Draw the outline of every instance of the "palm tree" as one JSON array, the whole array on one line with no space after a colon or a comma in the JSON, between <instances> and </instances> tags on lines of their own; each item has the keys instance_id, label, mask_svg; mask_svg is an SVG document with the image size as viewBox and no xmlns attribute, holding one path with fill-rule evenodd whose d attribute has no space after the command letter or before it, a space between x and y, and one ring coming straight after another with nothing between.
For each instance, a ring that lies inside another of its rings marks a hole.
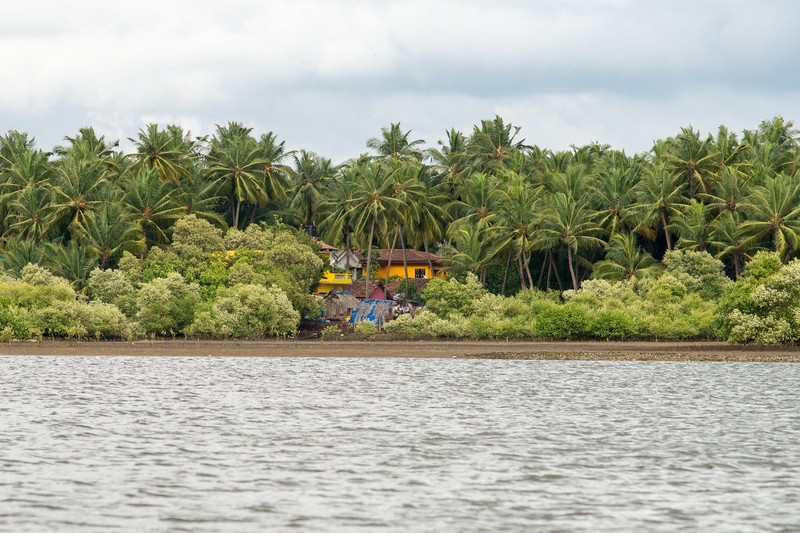
<instances>
[{"instance_id":1,"label":"palm tree","mask_svg":"<svg viewBox=\"0 0 800 533\"><path fill-rule=\"evenodd\" d=\"M497 253L507 250L516 258L518 271L522 287L526 288L526 274L528 287L532 287L534 283L530 270L530 255L536 243L535 238L537 225L541 220L541 209L539 197L541 187L535 188L526 183L523 177L517 174L511 174L508 185L502 192L502 196L499 202L498 221L496 227L498 236Z\"/></svg>"},{"instance_id":2,"label":"palm tree","mask_svg":"<svg viewBox=\"0 0 800 533\"><path fill-rule=\"evenodd\" d=\"M44 258L44 246L38 241L16 237L7 239L3 244L3 252L0 256L0 260L4 271L18 277L22 269L28 264L41 264Z\"/></svg>"},{"instance_id":3,"label":"palm tree","mask_svg":"<svg viewBox=\"0 0 800 533\"><path fill-rule=\"evenodd\" d=\"M697 193L709 191L715 175L717 155L708 139L701 140L699 132L690 127L681 129L680 134L662 143L657 143L654 149L657 158L663 161L668 171L673 172L683 180L688 185L689 197L694 198Z\"/></svg>"},{"instance_id":4,"label":"palm tree","mask_svg":"<svg viewBox=\"0 0 800 533\"><path fill-rule=\"evenodd\" d=\"M269 200L265 186L263 172L265 161L262 157L262 151L250 134L251 129L232 122L226 127L217 126L217 132L211 142L208 158L209 166L208 172L211 180L219 186L221 192L228 197L233 228L239 228L242 204L263 205Z\"/></svg>"},{"instance_id":5,"label":"palm tree","mask_svg":"<svg viewBox=\"0 0 800 533\"><path fill-rule=\"evenodd\" d=\"M638 222L635 226L635 230L649 239L655 239L658 227L663 230L667 250L672 250L672 242L670 230L670 219L675 216L680 216L681 206L685 204L683 193L684 184L664 167L659 161L647 167L637 190L638 204L633 211Z\"/></svg>"},{"instance_id":6,"label":"palm tree","mask_svg":"<svg viewBox=\"0 0 800 533\"><path fill-rule=\"evenodd\" d=\"M575 257L579 251L604 246L605 242L600 237L604 230L596 223L597 214L578 202L572 197L559 191L548 198L548 211L543 220L537 241L537 248L546 249L561 245L566 248L568 265L574 290L579 290L579 282L575 267Z\"/></svg>"},{"instance_id":7,"label":"palm tree","mask_svg":"<svg viewBox=\"0 0 800 533\"><path fill-rule=\"evenodd\" d=\"M27 187L16 195L9 205L9 216L10 222L8 227L9 233L31 240L39 241L47 235L53 223L53 208L51 191L43 187Z\"/></svg>"},{"instance_id":8,"label":"palm tree","mask_svg":"<svg viewBox=\"0 0 800 533\"><path fill-rule=\"evenodd\" d=\"M467 171L466 137L461 132L454 129L446 130L446 139L438 141L440 149L432 149L427 152L428 157L433 161L434 168L438 170L438 176L434 183L445 183L450 196L454 198L456 189L461 187L465 175Z\"/></svg>"},{"instance_id":9,"label":"palm tree","mask_svg":"<svg viewBox=\"0 0 800 533\"><path fill-rule=\"evenodd\" d=\"M293 155L294 163L294 169L293 174L295 182L292 188L292 199L289 207L296 215L301 225L308 227L314 223L316 212L325 195L328 184L335 174L336 170L332 165L331 160L322 157L312 152L302 150Z\"/></svg>"},{"instance_id":10,"label":"palm tree","mask_svg":"<svg viewBox=\"0 0 800 533\"><path fill-rule=\"evenodd\" d=\"M161 182L155 170L143 168L134 174L130 174L126 179L121 182L123 194L121 202L132 216L149 246L156 244L164 244L169 242L168 232L173 223L179 218L185 214L185 208L176 200L177 190L168 182Z\"/></svg>"},{"instance_id":11,"label":"palm tree","mask_svg":"<svg viewBox=\"0 0 800 533\"><path fill-rule=\"evenodd\" d=\"M422 157L422 151L416 147L424 144L424 140L408 140L412 130L403 132L399 123L391 123L389 127L381 128L381 136L371 138L367 141L366 145L377 152L378 158L399 161L421 161Z\"/></svg>"},{"instance_id":12,"label":"palm tree","mask_svg":"<svg viewBox=\"0 0 800 533\"><path fill-rule=\"evenodd\" d=\"M482 120L480 124L473 127L473 131L467 142L468 165L475 170L488 173L497 173L504 169L507 163L515 152L524 147L524 139L519 141L515 140L521 128L506 123L499 115L492 120Z\"/></svg>"},{"instance_id":13,"label":"palm tree","mask_svg":"<svg viewBox=\"0 0 800 533\"><path fill-rule=\"evenodd\" d=\"M61 221L65 227L74 226L84 221L89 214L99 205L103 188L107 186L106 176L107 170L93 162L85 159L76 159L72 157L66 157L60 161L56 168L53 190L53 216L56 221Z\"/></svg>"},{"instance_id":14,"label":"palm tree","mask_svg":"<svg viewBox=\"0 0 800 533\"><path fill-rule=\"evenodd\" d=\"M693 198L687 205L683 207L681 215L675 219L673 225L680 239L677 244L677 248L682 249L698 251L705 251L709 243L710 222L709 217L709 209L702 203Z\"/></svg>"},{"instance_id":15,"label":"palm tree","mask_svg":"<svg viewBox=\"0 0 800 533\"><path fill-rule=\"evenodd\" d=\"M118 202L103 202L96 212L80 221L77 228L77 240L92 254L98 259L99 266L102 270L108 268L126 251L140 254L145 251L146 244L140 229L133 221L130 216Z\"/></svg>"},{"instance_id":16,"label":"palm tree","mask_svg":"<svg viewBox=\"0 0 800 533\"><path fill-rule=\"evenodd\" d=\"M97 266L97 259L90 251L73 241L66 245L52 242L46 243L46 254L45 265L53 274L66 278L75 289L80 292L84 289L90 274Z\"/></svg>"},{"instance_id":17,"label":"palm tree","mask_svg":"<svg viewBox=\"0 0 800 533\"><path fill-rule=\"evenodd\" d=\"M494 228L483 225L473 221L455 227L451 226L450 236L451 242L442 246L439 251L443 257L442 261L448 270L458 276L467 272L477 273L481 282L485 284L487 276L487 266L496 253L495 236L496 232Z\"/></svg>"},{"instance_id":18,"label":"palm tree","mask_svg":"<svg viewBox=\"0 0 800 533\"><path fill-rule=\"evenodd\" d=\"M169 125L166 130L160 130L157 124L151 123L139 131L137 138L128 138L134 144L136 151L128 156L135 161L134 168L137 170L143 167L155 170L160 180L178 183L185 179L191 178L194 155L196 151L196 143L191 141L189 132L185 133L178 125Z\"/></svg>"},{"instance_id":19,"label":"palm tree","mask_svg":"<svg viewBox=\"0 0 800 533\"><path fill-rule=\"evenodd\" d=\"M779 174L773 178L766 178L764 186L755 186L747 202L742 204L742 208L749 218L741 226L741 232L746 236L745 245L753 245L763 242L772 242L772 250L779 253L784 260L797 250L800 245L800 182L785 174Z\"/></svg>"},{"instance_id":20,"label":"palm tree","mask_svg":"<svg viewBox=\"0 0 800 533\"><path fill-rule=\"evenodd\" d=\"M286 198L286 192L290 185L290 179L292 175L292 169L287 165L283 163L284 158L295 155L293 151L287 151L285 147L285 141L278 142L277 136L271 132L261 135L257 143L259 152L259 158L262 164L262 168L264 184L264 190L268 201L276 203L284 202Z\"/></svg>"},{"instance_id":21,"label":"palm tree","mask_svg":"<svg viewBox=\"0 0 800 533\"><path fill-rule=\"evenodd\" d=\"M724 211L710 224L709 246L716 251L715 257L721 260L731 259L736 280L740 277L743 264L750 256L754 254L758 247L748 247L745 243L746 239L741 229L741 214L737 211Z\"/></svg>"},{"instance_id":22,"label":"palm tree","mask_svg":"<svg viewBox=\"0 0 800 533\"><path fill-rule=\"evenodd\" d=\"M363 233L369 226L369 233L366 241L367 253L367 274L365 278L365 297L368 297L368 285L371 271L372 247L375 236L376 230L385 233L393 212L397 209L399 201L393 196L393 175L396 170L377 162L373 162L353 168L357 177L354 185L354 189L347 216L352 218L355 231Z\"/></svg>"},{"instance_id":23,"label":"palm tree","mask_svg":"<svg viewBox=\"0 0 800 533\"><path fill-rule=\"evenodd\" d=\"M617 233L612 236L605 260L599 261L594 265L592 277L600 279L614 280L614 281L655 277L661 272L662 268L657 260L637 245L635 236L629 233Z\"/></svg>"},{"instance_id":24,"label":"palm tree","mask_svg":"<svg viewBox=\"0 0 800 533\"><path fill-rule=\"evenodd\" d=\"M598 212L598 224L606 230L610 235L630 229L633 218L633 212L636 202L637 187L640 180L643 164L641 160L632 161L618 160L601 166L598 177L594 182L589 192L591 203Z\"/></svg>"}]
</instances>

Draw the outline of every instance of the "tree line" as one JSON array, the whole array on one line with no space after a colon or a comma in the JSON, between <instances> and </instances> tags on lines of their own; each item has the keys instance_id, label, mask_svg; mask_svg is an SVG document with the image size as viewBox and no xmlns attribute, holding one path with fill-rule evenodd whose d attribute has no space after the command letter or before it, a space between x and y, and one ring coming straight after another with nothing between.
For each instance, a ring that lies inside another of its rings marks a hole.
<instances>
[{"instance_id":1,"label":"tree line","mask_svg":"<svg viewBox=\"0 0 800 533\"><path fill-rule=\"evenodd\" d=\"M213 135L197 138L178 126L146 125L134 138L130 154L87 127L50 151L41 150L27 134L12 130L0 138L0 251L4 271L17 277L27 264L43 265L82 291L93 269L116 268L124 251L139 257L171 243L176 222L190 214L223 230L278 221L302 230L313 225L328 244L369 250L372 246L408 248L440 253L452 275L460 279L470 271L490 291L508 295L528 288L574 290L591 277L613 280L642 279L659 274L663 255L670 250L706 251L724 262L729 278L738 279L746 262L759 250L775 251L785 263L800 250L800 194L798 132L790 121L776 117L738 135L722 125L715 134L704 135L690 127L656 142L649 152L631 155L598 143L556 151L525 143L519 128L497 117L479 122L467 134L450 128L433 149L394 122L365 144L369 151L339 165L309 150L291 150L272 132L256 136L251 129L233 121L217 128Z\"/></svg>"}]
</instances>

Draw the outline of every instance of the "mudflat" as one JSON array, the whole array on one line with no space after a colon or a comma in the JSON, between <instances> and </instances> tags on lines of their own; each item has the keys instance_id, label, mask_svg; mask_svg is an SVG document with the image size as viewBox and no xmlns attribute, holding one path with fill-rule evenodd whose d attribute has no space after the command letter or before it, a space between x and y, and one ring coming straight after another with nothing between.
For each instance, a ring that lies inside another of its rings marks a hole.
<instances>
[{"instance_id":1,"label":"mudflat","mask_svg":"<svg viewBox=\"0 0 800 533\"><path fill-rule=\"evenodd\" d=\"M178 339L128 342L110 341L73 341L45 339L41 342L20 342L0 343L0 355L63 356L172 356L257 357L344 357L367 358L442 358L539 360L717 361L722 362L800 362L800 347L735 345L718 342L575 342L479 341L423 341L384 339L360 340L304 340L218 341Z\"/></svg>"}]
</instances>

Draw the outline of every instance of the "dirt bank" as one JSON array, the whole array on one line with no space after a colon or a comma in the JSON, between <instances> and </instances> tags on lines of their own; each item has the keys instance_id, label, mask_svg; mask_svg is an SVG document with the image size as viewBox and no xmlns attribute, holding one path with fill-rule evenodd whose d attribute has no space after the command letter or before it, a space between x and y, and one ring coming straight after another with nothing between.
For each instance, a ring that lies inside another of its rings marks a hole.
<instances>
[{"instance_id":1,"label":"dirt bank","mask_svg":"<svg viewBox=\"0 0 800 533\"><path fill-rule=\"evenodd\" d=\"M629 360L777 362L800 362L800 347L787 347L740 346L714 342L536 342L470 341L407 341L385 340L359 341L293 341L220 341L166 340L126 342L85 341L81 342L45 340L41 342L0 343L0 355L31 355L144 356L319 357L447 358L519 359L524 360Z\"/></svg>"}]
</instances>

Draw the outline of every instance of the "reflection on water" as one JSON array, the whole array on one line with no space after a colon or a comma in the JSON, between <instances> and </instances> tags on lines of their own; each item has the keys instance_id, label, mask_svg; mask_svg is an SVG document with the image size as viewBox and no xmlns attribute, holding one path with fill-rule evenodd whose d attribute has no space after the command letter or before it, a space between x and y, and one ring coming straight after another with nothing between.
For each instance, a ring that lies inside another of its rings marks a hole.
<instances>
[{"instance_id":1,"label":"reflection on water","mask_svg":"<svg viewBox=\"0 0 800 533\"><path fill-rule=\"evenodd\" d=\"M800 523L800 365L762 364L437 360L0 357L0 530L260 531L266 528L329 531L355 530L482 531L647 530L794 531Z\"/></svg>"}]
</instances>

